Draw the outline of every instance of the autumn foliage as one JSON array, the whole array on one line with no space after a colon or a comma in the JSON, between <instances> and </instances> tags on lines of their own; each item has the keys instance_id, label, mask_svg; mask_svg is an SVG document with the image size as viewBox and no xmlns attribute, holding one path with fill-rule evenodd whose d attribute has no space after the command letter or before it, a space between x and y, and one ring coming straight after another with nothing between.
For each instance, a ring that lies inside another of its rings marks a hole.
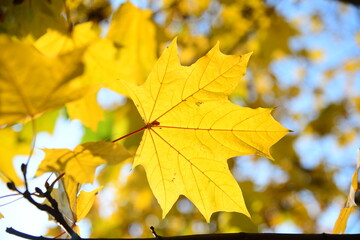
<instances>
[{"instance_id":1,"label":"autumn foliage","mask_svg":"<svg viewBox=\"0 0 360 240\"><path fill-rule=\"evenodd\" d=\"M143 230L154 225L160 233L173 235L219 231L226 232L242 231L255 232L271 229L290 221L304 232L316 232L317 218L340 196L345 199L334 178L336 171L321 162L311 167L306 166L295 146L307 135L321 137L337 133L337 120L348 114L348 105L359 108L358 92L350 99L323 105L319 104L317 117L299 127L307 113L295 113L291 104L307 89L300 84L284 83L270 68L275 64L293 56L314 61L319 58L319 52L304 49L295 53L287 42L301 31L277 11L275 7L259 0L249 2L245 1L159 1L160 6L150 0L146 10L125 1L112 11L110 2L98 0L91 4L81 1L36 1L26 0L1 2L0 23L0 178L12 191L25 184L26 190L44 186L51 197L44 197L43 190L34 190L34 197L46 198L45 205L55 199L68 225L79 233L76 223L87 217L92 223L92 236L105 237L150 236L151 232ZM52 134L59 121L80 122L84 133L81 141L73 148L38 146L37 139L42 131ZM334 233L344 233L350 213L356 210L357 165L346 204L335 226ZM262 164L275 173L266 184L258 185L253 177L264 175L267 169L252 167L252 178L246 165ZM20 166L12 163L15 156L29 154L24 166L35 166L34 176L22 169L23 174L18 174ZM339 136L339 146L353 142L358 128L348 129ZM343 71L357 72L359 62L354 56ZM45 179L43 186L31 186L32 177ZM61 228L51 228L48 234L53 237L62 233ZM218 22L204 28L201 22L208 18ZM311 197L315 207L302 198L306 194ZM286 180L276 179L276 172ZM112 199L107 199L102 193L110 194ZM316 208L318 213L311 213L311 208ZM331 76L330 70L323 75ZM288 128L296 132L289 134Z\"/></svg>"}]
</instances>

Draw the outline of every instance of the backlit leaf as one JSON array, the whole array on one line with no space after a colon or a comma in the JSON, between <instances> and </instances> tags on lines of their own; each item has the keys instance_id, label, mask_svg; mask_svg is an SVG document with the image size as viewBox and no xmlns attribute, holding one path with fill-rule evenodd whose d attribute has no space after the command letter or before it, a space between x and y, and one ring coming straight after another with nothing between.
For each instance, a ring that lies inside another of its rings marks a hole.
<instances>
[{"instance_id":1,"label":"backlit leaf","mask_svg":"<svg viewBox=\"0 0 360 240\"><path fill-rule=\"evenodd\" d=\"M51 29L48 29L46 33L37 40L34 45L38 50L46 55L52 56L56 56L62 54L68 53L72 51L77 48L86 46L91 43L99 39L98 35L99 33L98 29L90 21L85 23L79 24L74 27L72 32L68 34Z\"/></svg>"},{"instance_id":2,"label":"backlit leaf","mask_svg":"<svg viewBox=\"0 0 360 240\"><path fill-rule=\"evenodd\" d=\"M354 210L354 206L352 207L346 207L342 209L341 210L339 215L336 221L333 231L334 234L341 234L345 233L346 228L348 219L350 215Z\"/></svg>"},{"instance_id":3,"label":"backlit leaf","mask_svg":"<svg viewBox=\"0 0 360 240\"><path fill-rule=\"evenodd\" d=\"M100 121L104 120L104 114L96 99L96 93L100 87L100 82L101 78L96 79L97 76L103 74L103 70L97 73L99 70L97 66L101 64L101 57L94 60L91 58L105 55L109 57L108 52L98 49L97 54L93 57L94 48L99 45L100 39L98 35L100 30L95 25L90 22L75 25L71 34L64 34L50 29L39 39L34 44L37 49L46 55L51 56L68 53L79 47L87 47L83 57L85 68L80 80L86 83L90 83L94 85L92 90L85 96L73 102L66 104L68 113L71 119L78 119L86 126L96 131Z\"/></svg>"},{"instance_id":4,"label":"backlit leaf","mask_svg":"<svg viewBox=\"0 0 360 240\"><path fill-rule=\"evenodd\" d=\"M73 177L65 174L59 181L59 185L58 189L54 189L52 193L53 198L56 199L59 205L59 208L62 213L70 226L72 226L81 220L86 216L93 204L96 196L102 187L97 188L89 192L84 191L80 191L81 185L75 181Z\"/></svg>"},{"instance_id":5,"label":"backlit leaf","mask_svg":"<svg viewBox=\"0 0 360 240\"><path fill-rule=\"evenodd\" d=\"M104 113L102 109L99 105L97 101L96 94L90 94L76 101L71 102L66 105L67 111L71 119L77 119L81 120L82 124L90 128L94 131L97 131L99 122L105 120Z\"/></svg>"},{"instance_id":6,"label":"backlit leaf","mask_svg":"<svg viewBox=\"0 0 360 240\"><path fill-rule=\"evenodd\" d=\"M0 31L12 35L16 36L21 39L25 39L32 41L36 39L46 32L49 28L61 31L66 31L67 25L64 16L61 12L64 6L63 1L56 1L40 0L34 1L30 0L16 1L8 1L1 1L0 5L2 10L1 12Z\"/></svg>"},{"instance_id":7,"label":"backlit leaf","mask_svg":"<svg viewBox=\"0 0 360 240\"><path fill-rule=\"evenodd\" d=\"M139 9L129 1L122 4L114 14L108 30L107 38L113 40L115 44L119 49L119 57L116 61L116 64L119 69L121 74L118 78L138 84L143 83L156 60L156 28L151 19L151 11Z\"/></svg>"},{"instance_id":8,"label":"backlit leaf","mask_svg":"<svg viewBox=\"0 0 360 240\"><path fill-rule=\"evenodd\" d=\"M178 58L176 40L174 40L159 59L144 85L139 87L127 83L132 98L146 125L143 127L144 133L134 161L134 167L140 164L144 166L152 190L163 210L163 217L167 214L180 195L184 195L194 203L208 222L212 213L218 211L235 211L250 216L245 205L240 187L230 173L227 163L227 159L235 156L253 154L271 158L269 148L285 135L288 131L272 118L271 113L272 109L252 109L238 106L231 103L227 98L244 75L250 54L246 54L242 56L228 56L221 53L217 44L208 54L189 67L181 66Z\"/></svg>"},{"instance_id":9,"label":"backlit leaf","mask_svg":"<svg viewBox=\"0 0 360 240\"><path fill-rule=\"evenodd\" d=\"M76 181L82 184L93 182L96 168L101 165L106 163L113 164L118 163L129 157L127 150L122 145L109 142L99 141L101 142L91 142L78 145L74 150L64 149L42 149L46 154L45 158L41 163L38 170L38 173L49 172L64 172L68 175L73 177Z\"/></svg>"},{"instance_id":10,"label":"backlit leaf","mask_svg":"<svg viewBox=\"0 0 360 240\"><path fill-rule=\"evenodd\" d=\"M348 219L350 215L354 210L357 205L355 202L355 195L357 190L358 192L358 174L360 167L360 149L358 152L358 157L357 166L355 171L352 177L352 181L348 197L344 207L340 212L340 213L334 227L333 232L334 234L338 234L345 233L346 228Z\"/></svg>"},{"instance_id":11,"label":"backlit leaf","mask_svg":"<svg viewBox=\"0 0 360 240\"><path fill-rule=\"evenodd\" d=\"M81 61L83 50L79 50L57 57L47 57L41 54L34 48L30 45L20 43L16 43L4 38L0 38L0 47L2 51L0 55L0 126L7 124L13 124L23 120L34 118L46 111L61 107L66 103L74 100L84 95L85 89L81 83L73 79L82 74L83 68Z\"/></svg>"},{"instance_id":12,"label":"backlit leaf","mask_svg":"<svg viewBox=\"0 0 360 240\"><path fill-rule=\"evenodd\" d=\"M14 168L13 160L14 156L22 154L22 155L30 153L29 152L30 139L27 139L27 141L22 142L19 138L17 133L10 128L0 129L0 177L3 181L8 183L9 179L16 183L17 185L22 184L22 181L17 174Z\"/></svg>"}]
</instances>

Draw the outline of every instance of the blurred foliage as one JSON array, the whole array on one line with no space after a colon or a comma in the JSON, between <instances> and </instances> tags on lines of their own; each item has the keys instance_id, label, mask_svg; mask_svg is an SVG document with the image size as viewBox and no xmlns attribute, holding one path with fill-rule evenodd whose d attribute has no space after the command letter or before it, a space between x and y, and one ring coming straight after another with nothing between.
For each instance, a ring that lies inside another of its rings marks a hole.
<instances>
[{"instance_id":1,"label":"blurred foliage","mask_svg":"<svg viewBox=\"0 0 360 240\"><path fill-rule=\"evenodd\" d=\"M54 55L74 51L80 47L86 48L83 58L85 70L81 81L98 84L90 92L86 101L66 106L70 118L82 120L85 131L83 142L107 139L114 139L137 129L141 119L131 101L127 99L121 103L115 102L102 107L94 107L94 93L100 98L99 91L103 86L126 96L126 91L120 86L107 83L107 79L124 79L139 84L144 82L156 59L169 41L177 35L182 64L191 64L206 52L219 40L222 52L229 54L240 54L253 51L247 74L231 98L240 105L252 107L277 107L274 114L281 123L294 131L273 147L274 162L259 157L245 157L229 160L230 166L242 189L252 220L238 213L216 213L208 224L191 202L181 197L165 219L161 221L161 210L150 190L142 166L131 171L131 160L120 164L102 167L97 178L98 184L105 185L89 215L92 237L151 237L150 226L155 226L159 235L180 235L193 233L277 231L284 224L292 224L297 232L330 232L333 226L322 223L328 209L340 209L344 201L355 163L356 150L360 145L360 37L360 12L358 8L338 1L244 1L210 0L179 1L175 0L143 1L140 9L129 3L122 4L118 7L106 0L24 1L6 0L0 2L0 33L6 35L14 41L32 44L45 55ZM8 169L7 175L16 177L11 160L16 154L25 154L31 143L30 123L24 122L8 128L1 127L0 150L2 168ZM124 145L134 154L141 137L135 134L125 140ZM37 129L51 133L55 120L48 121L51 126ZM56 118L59 112L45 114L41 117ZM79 107L83 114L74 114ZM63 43L51 42L51 38ZM112 64L106 64L110 59Z\"/></svg>"}]
</instances>

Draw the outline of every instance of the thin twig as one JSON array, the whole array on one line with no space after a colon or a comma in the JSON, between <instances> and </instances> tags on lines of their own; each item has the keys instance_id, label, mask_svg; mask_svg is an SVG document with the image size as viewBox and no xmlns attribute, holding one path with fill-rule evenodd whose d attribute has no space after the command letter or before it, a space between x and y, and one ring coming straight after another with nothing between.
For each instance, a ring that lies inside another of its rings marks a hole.
<instances>
[{"instance_id":1,"label":"thin twig","mask_svg":"<svg viewBox=\"0 0 360 240\"><path fill-rule=\"evenodd\" d=\"M154 227L152 226L151 225L150 229L154 237L159 238L161 238L161 236L159 236L156 232Z\"/></svg>"},{"instance_id":2,"label":"thin twig","mask_svg":"<svg viewBox=\"0 0 360 240\"><path fill-rule=\"evenodd\" d=\"M31 118L32 134L32 140L31 147L28 159L27 160L26 165L28 165L31 158L34 152L35 147L36 143L36 138L37 132L35 120L34 118Z\"/></svg>"},{"instance_id":3,"label":"thin twig","mask_svg":"<svg viewBox=\"0 0 360 240\"><path fill-rule=\"evenodd\" d=\"M68 30L67 28L68 33L72 33L73 29L73 25L71 17L70 10L66 3L66 0L63 0L65 12L67 24L68 24Z\"/></svg>"},{"instance_id":4,"label":"thin twig","mask_svg":"<svg viewBox=\"0 0 360 240\"><path fill-rule=\"evenodd\" d=\"M10 204L15 202L21 199L23 199L23 196L20 197L16 199L12 200L9 202L2 204L0 204L0 207L3 207ZM3 196L1 197L6 197L11 195L6 195L8 196ZM16 195L20 195L18 194L14 194L14 196Z\"/></svg>"}]
</instances>

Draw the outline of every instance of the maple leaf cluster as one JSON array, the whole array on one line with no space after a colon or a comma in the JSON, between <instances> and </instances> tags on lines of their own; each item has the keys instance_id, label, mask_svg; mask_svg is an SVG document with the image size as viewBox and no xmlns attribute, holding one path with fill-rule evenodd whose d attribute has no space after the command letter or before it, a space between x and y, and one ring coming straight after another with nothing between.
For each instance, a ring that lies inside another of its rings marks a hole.
<instances>
[{"instance_id":1,"label":"maple leaf cluster","mask_svg":"<svg viewBox=\"0 0 360 240\"><path fill-rule=\"evenodd\" d=\"M96 95L102 87L106 87L132 99L143 121L142 126L136 130L110 142L99 141L80 144L74 150L64 149L48 149L44 146L45 157L39 166L38 175L47 172L66 173L60 181L58 192L54 191L65 215L75 223L85 217L90 208L99 189L88 192L80 191L80 185L94 182L96 168L103 164L120 164L130 159L134 159L133 167L140 165L144 167L150 187L162 209L164 218L181 195L190 199L209 223L212 213L220 211L234 211L250 216L244 201L241 189L229 170L227 159L238 156L254 154L272 159L269 148L289 132L271 116L272 109L266 108L251 109L233 104L228 98L244 75L251 54L238 55L226 55L221 53L218 43L205 55L190 66L180 65L176 38L171 42L156 62L155 42L145 40L154 35L155 27L149 20L150 11L138 9L127 1L114 15L106 37L102 38L98 36L99 28L88 22L76 25L69 34L50 29L32 42L16 41L8 36L0 36L0 66L0 121L1 131L5 134L6 128L18 123L34 122L41 116L53 110L66 106L70 118L82 120L83 124L94 130L98 130L99 122L105 118L96 101ZM141 132L142 140L136 152L122 144L123 139ZM11 178L16 175L7 161L0 165L0 171ZM145 82L141 79L152 69ZM135 38L138 45L131 44Z\"/></svg>"},{"instance_id":2,"label":"maple leaf cluster","mask_svg":"<svg viewBox=\"0 0 360 240\"><path fill-rule=\"evenodd\" d=\"M232 176L227 165L227 159L241 155L256 154L270 158L269 148L288 132L270 116L272 109L249 109L232 104L227 98L243 75L250 55L236 56L227 56L220 53L218 44L205 56L189 67L180 66L177 53L176 40L174 40L158 60L145 83L139 87L123 81L144 121L144 132L141 143L135 156L134 167L140 164L145 167L151 188L163 210L165 217L180 195L185 195L195 204L208 221L214 211L236 211L249 215L244 202L241 191L236 181ZM61 69L52 70L45 64L50 61L35 51L31 46L21 45L9 41L3 44L9 54L16 50L23 53L28 51L33 63L41 66L39 74L51 74L59 78L57 85L55 81L48 81L52 86L42 86L50 93L45 93L39 86L39 79L47 79L47 76L39 76L32 72L33 81L25 74L15 74L19 63L33 69L26 58L15 58L21 62L8 62L6 54L2 55L5 73L2 74L2 87L5 91L2 97L1 124L11 124L27 118L34 119L36 115L55 108L76 98L76 94L58 85L73 85L72 79L67 72L63 70L62 63L48 63ZM80 145L73 151L65 149L45 149L46 157L38 169L42 171L64 172L81 184L93 182L96 167L114 159L118 162L129 157L121 144L97 142ZM63 55L60 58L68 61L79 61L75 56ZM67 91L66 97L57 93ZM75 63L69 62L70 66L76 67ZM74 92L79 92L79 88L75 88ZM26 88L22 87L26 81Z\"/></svg>"}]
</instances>

